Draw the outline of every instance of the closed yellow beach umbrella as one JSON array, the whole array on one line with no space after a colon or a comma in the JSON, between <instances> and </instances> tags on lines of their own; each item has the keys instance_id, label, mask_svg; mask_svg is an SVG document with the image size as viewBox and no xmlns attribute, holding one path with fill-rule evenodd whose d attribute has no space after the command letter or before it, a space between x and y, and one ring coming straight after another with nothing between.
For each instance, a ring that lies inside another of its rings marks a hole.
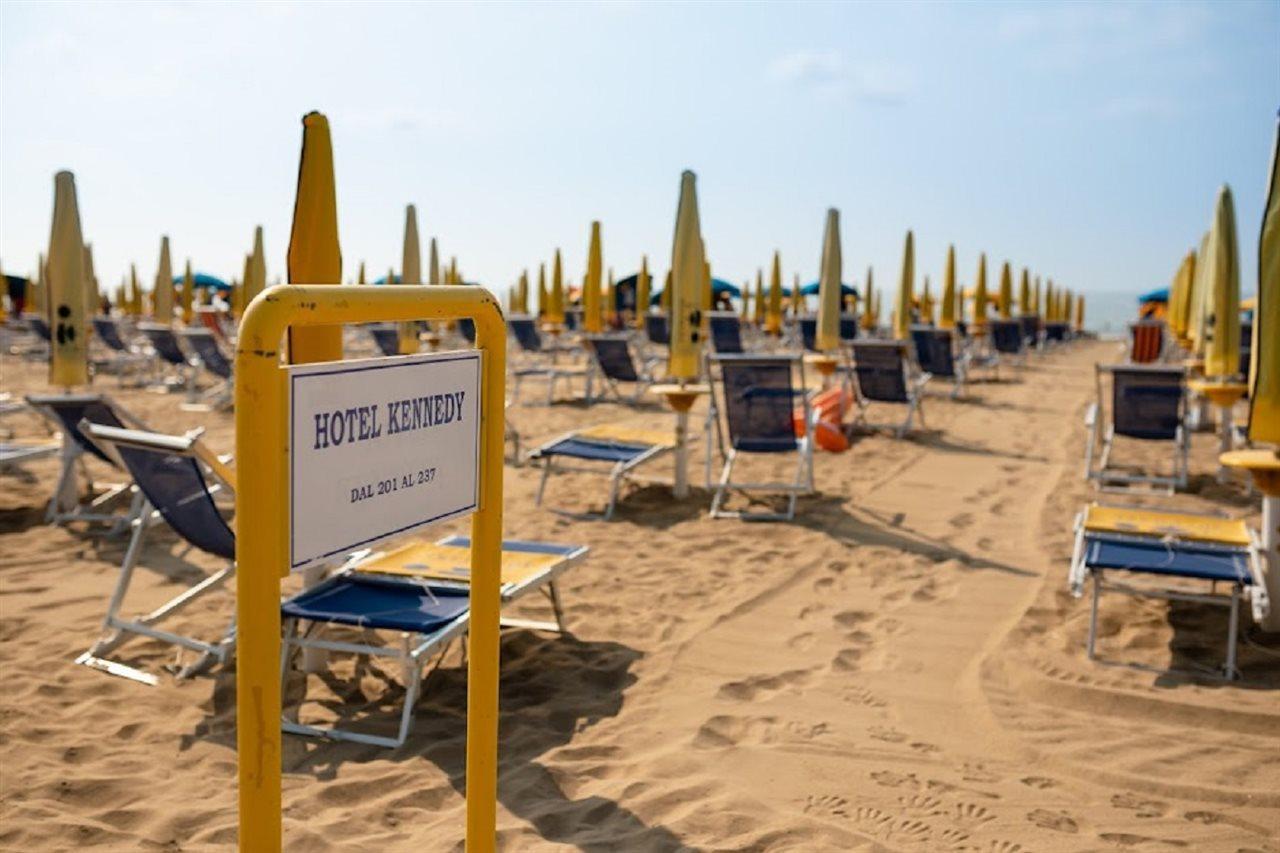
<instances>
[{"instance_id":1,"label":"closed yellow beach umbrella","mask_svg":"<svg viewBox=\"0 0 1280 853\"><path fill-rule=\"evenodd\" d=\"M1027 268L1023 266L1020 277L1019 296L1018 306L1020 314L1025 315L1033 314L1034 310L1030 303L1031 299L1031 295L1030 276Z\"/></svg>"},{"instance_id":2,"label":"closed yellow beach umbrella","mask_svg":"<svg viewBox=\"0 0 1280 853\"><path fill-rule=\"evenodd\" d=\"M1253 324L1250 372L1250 408L1247 437L1253 442L1280 445L1280 127L1278 127L1273 149L1267 197L1259 243L1258 283ZM1280 572L1280 566L1273 562L1270 572ZM1280 618L1274 618L1274 608L1272 623L1280 622Z\"/></svg>"},{"instance_id":3,"label":"closed yellow beach umbrella","mask_svg":"<svg viewBox=\"0 0 1280 853\"><path fill-rule=\"evenodd\" d=\"M183 291L181 299L182 318L183 324L190 324L194 318L194 295L195 283L190 260L188 259L185 264L183 280Z\"/></svg>"},{"instance_id":4,"label":"closed yellow beach umbrella","mask_svg":"<svg viewBox=\"0 0 1280 853\"><path fill-rule=\"evenodd\" d=\"M361 285L367 284L366 271L364 261L361 261L358 268L356 284Z\"/></svg>"},{"instance_id":5,"label":"closed yellow beach umbrella","mask_svg":"<svg viewBox=\"0 0 1280 853\"><path fill-rule=\"evenodd\" d=\"M431 285L441 285L441 274L437 242L436 238L432 237L429 242L427 277L427 283Z\"/></svg>"},{"instance_id":6,"label":"closed yellow beach umbrella","mask_svg":"<svg viewBox=\"0 0 1280 853\"><path fill-rule=\"evenodd\" d=\"M515 313L528 313L529 280L527 269L522 269L518 286L518 302Z\"/></svg>"},{"instance_id":7,"label":"closed yellow beach umbrella","mask_svg":"<svg viewBox=\"0 0 1280 853\"><path fill-rule=\"evenodd\" d=\"M642 263L637 277L635 289L636 296L634 325L638 329L643 330L645 326L645 317L648 311L651 287L651 279L647 264L647 255L642 255Z\"/></svg>"},{"instance_id":8,"label":"closed yellow beach umbrella","mask_svg":"<svg viewBox=\"0 0 1280 853\"><path fill-rule=\"evenodd\" d=\"M702 346L702 337L697 318L703 304L707 266L704 256L696 192L696 176L691 170L682 173L673 245L672 262L670 337L668 377L682 382L694 380L698 377Z\"/></svg>"},{"instance_id":9,"label":"closed yellow beach umbrella","mask_svg":"<svg viewBox=\"0 0 1280 853\"><path fill-rule=\"evenodd\" d=\"M55 199L47 266L47 297L51 307L50 326L51 327L49 384L65 388L88 384L88 337L86 333L84 247L74 176L70 171L60 171L55 176Z\"/></svg>"},{"instance_id":10,"label":"closed yellow beach umbrella","mask_svg":"<svg viewBox=\"0 0 1280 853\"><path fill-rule=\"evenodd\" d=\"M1011 319L1013 312L1013 292L1011 268L1009 262L1005 261L1002 266L997 306L1001 319Z\"/></svg>"},{"instance_id":11,"label":"closed yellow beach umbrella","mask_svg":"<svg viewBox=\"0 0 1280 853\"><path fill-rule=\"evenodd\" d=\"M607 284L605 295L604 308L604 317L606 328L612 327L616 311L617 300L616 295L616 283L613 268L609 266L606 278Z\"/></svg>"},{"instance_id":12,"label":"closed yellow beach umbrella","mask_svg":"<svg viewBox=\"0 0 1280 853\"><path fill-rule=\"evenodd\" d=\"M1084 328L1085 306L1085 296L1081 294L1076 297L1075 306L1075 316L1074 327L1076 332L1083 332Z\"/></svg>"},{"instance_id":13,"label":"closed yellow beach umbrella","mask_svg":"<svg viewBox=\"0 0 1280 853\"><path fill-rule=\"evenodd\" d=\"M660 308L663 313L669 316L671 304L672 280L672 273L669 268L665 276L664 287L660 294Z\"/></svg>"},{"instance_id":14,"label":"closed yellow beach umbrella","mask_svg":"<svg viewBox=\"0 0 1280 853\"><path fill-rule=\"evenodd\" d=\"M985 253L980 254L974 297L974 312L973 323L974 327L980 329L985 328L987 321L987 311L988 297L986 279L986 264Z\"/></svg>"},{"instance_id":15,"label":"closed yellow beach umbrella","mask_svg":"<svg viewBox=\"0 0 1280 853\"><path fill-rule=\"evenodd\" d=\"M91 318L98 313L100 306L100 294L93 259L92 244L85 244L83 250L84 256L85 294L85 317ZM92 335L92 323L87 328Z\"/></svg>"},{"instance_id":16,"label":"closed yellow beach umbrella","mask_svg":"<svg viewBox=\"0 0 1280 853\"><path fill-rule=\"evenodd\" d=\"M137 275L136 264L131 263L129 280L130 282L130 292L129 313L136 317L142 315L142 293L140 284Z\"/></svg>"},{"instance_id":17,"label":"closed yellow beach umbrella","mask_svg":"<svg viewBox=\"0 0 1280 853\"><path fill-rule=\"evenodd\" d=\"M538 281L538 318L545 319L548 313L550 305L550 298L546 280L546 266L544 262L539 264Z\"/></svg>"},{"instance_id":18,"label":"closed yellow beach umbrella","mask_svg":"<svg viewBox=\"0 0 1280 853\"><path fill-rule=\"evenodd\" d=\"M799 273L797 272L793 274L793 282L791 306L791 313L793 317L798 317L807 312L807 303L805 295L801 291L801 285Z\"/></svg>"},{"instance_id":19,"label":"closed yellow beach umbrella","mask_svg":"<svg viewBox=\"0 0 1280 853\"><path fill-rule=\"evenodd\" d=\"M939 325L943 329L954 329L956 322L957 291L955 277L955 254L953 245L949 245L944 270L943 286Z\"/></svg>"},{"instance_id":20,"label":"closed yellow beach umbrella","mask_svg":"<svg viewBox=\"0 0 1280 853\"><path fill-rule=\"evenodd\" d=\"M1188 298L1187 334L1193 356L1202 357L1204 353L1205 335L1205 319L1208 289L1207 285L1209 234L1207 230L1202 236L1197 255L1197 261L1191 283L1191 292Z\"/></svg>"},{"instance_id":21,"label":"closed yellow beach umbrella","mask_svg":"<svg viewBox=\"0 0 1280 853\"><path fill-rule=\"evenodd\" d=\"M550 288L550 297L547 320L550 324L563 325L565 318L564 284L562 277L562 265L560 249L556 249L553 260L552 277Z\"/></svg>"},{"instance_id":22,"label":"closed yellow beach umbrella","mask_svg":"<svg viewBox=\"0 0 1280 853\"><path fill-rule=\"evenodd\" d=\"M162 237L159 265L156 275L153 293L153 319L157 322L165 324L171 324L173 319L174 301L174 293L172 269L170 254L169 240L167 236Z\"/></svg>"},{"instance_id":23,"label":"closed yellow beach umbrella","mask_svg":"<svg viewBox=\"0 0 1280 853\"><path fill-rule=\"evenodd\" d=\"M245 254L242 272L242 277L239 284L233 292L232 308L234 316L238 318L242 316L248 303L246 296L248 288L248 282L252 274L251 266L252 262L251 255Z\"/></svg>"},{"instance_id":24,"label":"closed yellow beach umbrella","mask_svg":"<svg viewBox=\"0 0 1280 853\"><path fill-rule=\"evenodd\" d=\"M1187 338L1191 298L1197 260L1195 250L1190 250L1184 258L1174 278L1169 305L1171 333L1181 342Z\"/></svg>"},{"instance_id":25,"label":"closed yellow beach umbrella","mask_svg":"<svg viewBox=\"0 0 1280 853\"><path fill-rule=\"evenodd\" d=\"M1218 191L1213 222L1210 232L1209 249L1205 262L1207 268L1209 301L1205 322L1207 343L1205 355L1205 376L1227 378L1237 375L1239 371L1240 331L1239 304L1240 298L1239 261L1233 197L1230 188L1225 185Z\"/></svg>"},{"instance_id":26,"label":"closed yellow beach umbrella","mask_svg":"<svg viewBox=\"0 0 1280 853\"><path fill-rule=\"evenodd\" d=\"M912 231L908 230L905 241L899 289L895 308L893 333L896 340L905 340L910 336L911 308L914 297L913 291L914 285L914 259L913 236Z\"/></svg>"},{"instance_id":27,"label":"closed yellow beach umbrella","mask_svg":"<svg viewBox=\"0 0 1280 853\"><path fill-rule=\"evenodd\" d=\"M263 226L255 226L254 240L250 263L250 278L246 282L246 293L245 297L246 305L266 288L266 276L265 253L263 243ZM305 134L306 130L304 124L304 150L305 148ZM323 282L296 282L300 283L325 283Z\"/></svg>"},{"instance_id":28,"label":"closed yellow beach umbrella","mask_svg":"<svg viewBox=\"0 0 1280 853\"><path fill-rule=\"evenodd\" d=\"M587 269L582 291L583 327L587 333L597 334L602 331L601 308L602 264L601 225L599 221L592 221L590 231Z\"/></svg>"},{"instance_id":29,"label":"closed yellow beach umbrella","mask_svg":"<svg viewBox=\"0 0 1280 853\"><path fill-rule=\"evenodd\" d=\"M868 267L866 279L866 284L864 298L864 310L862 316L862 326L864 330L871 331L875 329L877 320L873 278L873 271L871 267Z\"/></svg>"},{"instance_id":30,"label":"closed yellow beach umbrella","mask_svg":"<svg viewBox=\"0 0 1280 853\"><path fill-rule=\"evenodd\" d=\"M768 308L765 320L766 332L774 336L781 335L783 302L780 252L775 250L772 261L768 299Z\"/></svg>"},{"instance_id":31,"label":"closed yellow beach umbrella","mask_svg":"<svg viewBox=\"0 0 1280 853\"><path fill-rule=\"evenodd\" d=\"M1033 309L1032 313L1038 316L1042 315L1042 284L1039 275L1035 279L1033 298Z\"/></svg>"},{"instance_id":32,"label":"closed yellow beach umbrella","mask_svg":"<svg viewBox=\"0 0 1280 853\"><path fill-rule=\"evenodd\" d=\"M766 301L763 280L763 269L757 268L755 291L753 319L755 325L759 328L764 328L766 313Z\"/></svg>"},{"instance_id":33,"label":"closed yellow beach umbrella","mask_svg":"<svg viewBox=\"0 0 1280 853\"><path fill-rule=\"evenodd\" d=\"M838 210L832 208L827 211L824 233L819 282L819 299L815 343L817 350L824 352L838 351L840 345L840 328L842 268L842 254L840 240ZM908 248L910 245L910 232L908 232Z\"/></svg>"},{"instance_id":34,"label":"closed yellow beach umbrella","mask_svg":"<svg viewBox=\"0 0 1280 853\"><path fill-rule=\"evenodd\" d=\"M323 114L311 111L302 118L303 134L294 210L286 261L287 282L294 284L339 285L342 281L342 260L339 239L333 151L329 123ZM289 335L289 355L291 363L327 362L343 359L342 326L313 326L291 329ZM266 272L262 226L255 228L254 250L251 265L257 294L265 288ZM246 307L252 297L246 291Z\"/></svg>"},{"instance_id":35,"label":"closed yellow beach umbrella","mask_svg":"<svg viewBox=\"0 0 1280 853\"><path fill-rule=\"evenodd\" d=\"M420 240L417 223L415 206L411 204L406 207L406 215L402 256L401 285L422 285ZM403 354L415 353L419 351L419 343L416 323L411 321L397 324L398 353Z\"/></svg>"},{"instance_id":36,"label":"closed yellow beach umbrella","mask_svg":"<svg viewBox=\"0 0 1280 853\"><path fill-rule=\"evenodd\" d=\"M929 277L926 275L923 280L922 294L920 298L920 316L921 322L927 325L933 325L933 320L934 300L930 291L930 284Z\"/></svg>"}]
</instances>

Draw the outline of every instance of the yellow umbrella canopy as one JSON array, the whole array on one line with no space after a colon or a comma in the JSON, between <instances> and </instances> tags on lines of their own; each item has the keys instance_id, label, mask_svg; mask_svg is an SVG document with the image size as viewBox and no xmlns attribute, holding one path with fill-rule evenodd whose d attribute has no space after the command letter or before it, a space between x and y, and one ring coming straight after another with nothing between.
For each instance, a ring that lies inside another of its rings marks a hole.
<instances>
[{"instance_id":1,"label":"yellow umbrella canopy","mask_svg":"<svg viewBox=\"0 0 1280 853\"><path fill-rule=\"evenodd\" d=\"M251 256L247 253L244 257L241 281L233 288L232 299L232 312L237 319L242 316L247 305L246 296L249 278L251 277Z\"/></svg>"},{"instance_id":2,"label":"yellow umbrella canopy","mask_svg":"<svg viewBox=\"0 0 1280 853\"><path fill-rule=\"evenodd\" d=\"M643 255L640 270L637 276L635 294L636 292L636 306L634 322L637 329L643 330L645 323L645 317L648 312L650 298L651 282L647 264L647 255Z\"/></svg>"},{"instance_id":3,"label":"yellow umbrella canopy","mask_svg":"<svg viewBox=\"0 0 1280 853\"><path fill-rule=\"evenodd\" d=\"M944 329L951 329L955 327L957 297L955 275L955 254L953 245L949 245L944 270L943 288L939 326Z\"/></svg>"},{"instance_id":4,"label":"yellow umbrella canopy","mask_svg":"<svg viewBox=\"0 0 1280 853\"><path fill-rule=\"evenodd\" d=\"M613 268L608 267L607 279L606 296L604 304L604 318L606 327L611 327L616 311L617 302L616 289L616 283Z\"/></svg>"},{"instance_id":5,"label":"yellow umbrella canopy","mask_svg":"<svg viewBox=\"0 0 1280 853\"><path fill-rule=\"evenodd\" d=\"M183 280L183 291L181 299L182 317L183 323L190 324L194 318L194 298L195 282L190 259L186 259Z\"/></svg>"},{"instance_id":6,"label":"yellow umbrella canopy","mask_svg":"<svg viewBox=\"0 0 1280 853\"><path fill-rule=\"evenodd\" d=\"M1031 297L1030 276L1027 268L1023 267L1021 273L1020 280L1018 305L1020 314L1025 315L1034 313L1030 304Z\"/></svg>"},{"instance_id":7,"label":"yellow umbrella canopy","mask_svg":"<svg viewBox=\"0 0 1280 853\"><path fill-rule=\"evenodd\" d=\"M1205 375L1211 377L1231 377L1238 374L1240 342L1239 302L1240 298L1239 263L1233 198L1230 188L1225 185L1218 192L1206 261L1208 280L1208 311L1205 318L1207 345L1205 356Z\"/></svg>"},{"instance_id":8,"label":"yellow umbrella canopy","mask_svg":"<svg viewBox=\"0 0 1280 853\"><path fill-rule=\"evenodd\" d=\"M973 309L974 313L973 324L976 328L984 328L987 322L987 309L988 299L986 279L986 264L985 253L981 253L979 259Z\"/></svg>"},{"instance_id":9,"label":"yellow umbrella canopy","mask_svg":"<svg viewBox=\"0 0 1280 853\"><path fill-rule=\"evenodd\" d=\"M702 347L702 338L697 320L698 311L702 308L707 266L704 256L696 192L696 177L692 171L682 172L672 255L672 291L668 377L682 381L697 379Z\"/></svg>"},{"instance_id":10,"label":"yellow umbrella canopy","mask_svg":"<svg viewBox=\"0 0 1280 853\"><path fill-rule=\"evenodd\" d=\"M401 285L422 285L420 240L416 216L416 208L412 203L406 206L406 214L402 254ZM416 322L409 321L397 323L397 331L398 353L409 354L420 351Z\"/></svg>"},{"instance_id":11,"label":"yellow umbrella canopy","mask_svg":"<svg viewBox=\"0 0 1280 853\"><path fill-rule=\"evenodd\" d=\"M546 279L546 267L545 262L539 263L538 282L538 317L545 318L548 313L550 305L550 297Z\"/></svg>"},{"instance_id":12,"label":"yellow umbrella canopy","mask_svg":"<svg viewBox=\"0 0 1280 853\"><path fill-rule=\"evenodd\" d=\"M900 340L905 340L910 336L911 308L914 298L914 258L913 233L909 229L906 235L900 282L894 318L894 338Z\"/></svg>"},{"instance_id":13,"label":"yellow umbrella canopy","mask_svg":"<svg viewBox=\"0 0 1280 853\"><path fill-rule=\"evenodd\" d=\"M339 240L333 154L329 124L326 117L318 112L311 112L302 117L303 134L294 210L286 259L287 282L297 284L339 285L342 281L342 260ZM292 364L341 360L343 356L342 326L292 328L289 334L289 356ZM257 295L266 287L265 254L263 250L262 226L255 228L254 250L251 266Z\"/></svg>"},{"instance_id":14,"label":"yellow umbrella canopy","mask_svg":"<svg viewBox=\"0 0 1280 853\"><path fill-rule=\"evenodd\" d=\"M565 316L564 285L562 275L561 251L557 248L554 253L549 306L547 314L547 322L558 325L564 324Z\"/></svg>"},{"instance_id":15,"label":"yellow umbrella canopy","mask_svg":"<svg viewBox=\"0 0 1280 853\"><path fill-rule=\"evenodd\" d=\"M93 261L92 244L86 243L83 248L84 257L85 293L85 317L91 317L98 313L100 305L100 297L98 284ZM87 328L92 334L92 324Z\"/></svg>"},{"instance_id":16,"label":"yellow umbrella canopy","mask_svg":"<svg viewBox=\"0 0 1280 853\"><path fill-rule=\"evenodd\" d=\"M1002 265L997 306L1001 319L1011 319L1013 311L1013 292L1011 266L1006 260Z\"/></svg>"},{"instance_id":17,"label":"yellow umbrella canopy","mask_svg":"<svg viewBox=\"0 0 1280 853\"><path fill-rule=\"evenodd\" d=\"M367 284L365 262L361 260L358 269L356 284L361 285Z\"/></svg>"},{"instance_id":18,"label":"yellow umbrella canopy","mask_svg":"<svg viewBox=\"0 0 1280 853\"><path fill-rule=\"evenodd\" d=\"M930 284L929 277L926 275L923 280L923 285L922 294L920 298L920 314L921 322L928 325L933 325L933 318L934 300L930 291Z\"/></svg>"},{"instance_id":19,"label":"yellow umbrella canopy","mask_svg":"<svg viewBox=\"0 0 1280 853\"><path fill-rule=\"evenodd\" d=\"M793 274L793 283L791 305L791 315L797 317L807 312L807 305L805 296L801 291L800 277L798 272Z\"/></svg>"},{"instance_id":20,"label":"yellow umbrella canopy","mask_svg":"<svg viewBox=\"0 0 1280 853\"><path fill-rule=\"evenodd\" d=\"M1191 298L1193 294L1193 282L1196 274L1197 258L1195 250L1190 250L1184 258L1175 276L1169 307L1171 331L1178 340L1183 341L1187 339L1190 313Z\"/></svg>"},{"instance_id":21,"label":"yellow umbrella canopy","mask_svg":"<svg viewBox=\"0 0 1280 853\"><path fill-rule=\"evenodd\" d=\"M129 313L136 317L142 315L142 296L141 287L138 280L136 268L136 264L130 263L130 290Z\"/></svg>"},{"instance_id":22,"label":"yellow umbrella canopy","mask_svg":"<svg viewBox=\"0 0 1280 853\"><path fill-rule=\"evenodd\" d=\"M438 248L436 238L432 237L429 242L428 263L428 268L427 272L428 278L427 283L431 285L441 285L441 273L439 259Z\"/></svg>"},{"instance_id":23,"label":"yellow umbrella canopy","mask_svg":"<svg viewBox=\"0 0 1280 853\"><path fill-rule=\"evenodd\" d=\"M819 300L815 344L819 351L829 352L840 349L839 329L841 305L842 256L839 229L839 211L832 207L827 211L824 234L819 283Z\"/></svg>"},{"instance_id":24,"label":"yellow umbrella canopy","mask_svg":"<svg viewBox=\"0 0 1280 853\"><path fill-rule=\"evenodd\" d=\"M750 279L743 282L740 311L742 322L750 322L751 315L750 310L752 289Z\"/></svg>"},{"instance_id":25,"label":"yellow umbrella canopy","mask_svg":"<svg viewBox=\"0 0 1280 853\"><path fill-rule=\"evenodd\" d=\"M1191 346L1192 354L1197 357L1204 356L1204 340L1208 263L1209 234L1207 230L1202 236L1197 254L1197 261L1191 281L1190 294L1188 298L1187 336Z\"/></svg>"},{"instance_id":26,"label":"yellow umbrella canopy","mask_svg":"<svg viewBox=\"0 0 1280 853\"><path fill-rule=\"evenodd\" d=\"M265 254L263 243L263 226L256 226L250 267L252 279L246 292L246 303L250 302L266 288L266 277ZM305 165L306 143L306 127L304 122L304 134L303 151ZM332 156L330 151L329 161L332 165ZM300 185L303 178L300 173L299 179ZM336 220L333 228L336 234ZM295 208L295 220L298 213ZM314 283L300 281L296 283ZM327 121L325 127L327 132Z\"/></svg>"},{"instance_id":27,"label":"yellow umbrella canopy","mask_svg":"<svg viewBox=\"0 0 1280 853\"><path fill-rule=\"evenodd\" d=\"M583 329L588 333L599 334L602 330L601 311L602 261L601 226L599 221L592 221L590 231L587 271L583 284L582 300L583 314Z\"/></svg>"},{"instance_id":28,"label":"yellow umbrella canopy","mask_svg":"<svg viewBox=\"0 0 1280 853\"><path fill-rule=\"evenodd\" d=\"M1252 334L1250 374L1250 409L1247 434L1251 441L1280 445L1280 126L1278 126L1273 150L1268 191L1259 244L1258 284Z\"/></svg>"},{"instance_id":29,"label":"yellow umbrella canopy","mask_svg":"<svg viewBox=\"0 0 1280 853\"><path fill-rule=\"evenodd\" d=\"M672 282L672 272L668 268L664 281L664 286L660 294L660 308L663 313L669 316L671 304Z\"/></svg>"},{"instance_id":30,"label":"yellow umbrella canopy","mask_svg":"<svg viewBox=\"0 0 1280 853\"><path fill-rule=\"evenodd\" d=\"M874 294L873 269L868 267L866 278L866 284L864 298L864 310L862 316L862 327L866 330L870 331L875 329L877 318L876 314L877 312Z\"/></svg>"},{"instance_id":31,"label":"yellow umbrella canopy","mask_svg":"<svg viewBox=\"0 0 1280 853\"><path fill-rule=\"evenodd\" d=\"M1032 313L1038 316L1042 314L1042 310L1043 300L1041 279L1038 275L1035 279L1033 298L1033 309Z\"/></svg>"},{"instance_id":32,"label":"yellow umbrella canopy","mask_svg":"<svg viewBox=\"0 0 1280 853\"><path fill-rule=\"evenodd\" d=\"M517 305L514 313L528 313L528 295L529 289L528 270L523 268L519 279L517 295Z\"/></svg>"},{"instance_id":33,"label":"yellow umbrella canopy","mask_svg":"<svg viewBox=\"0 0 1280 853\"><path fill-rule=\"evenodd\" d=\"M74 177L70 171L59 171L54 178L55 189L54 210L47 265L47 297L52 309L50 321L50 384L66 388L88 384L88 338L86 333L84 247Z\"/></svg>"},{"instance_id":34,"label":"yellow umbrella canopy","mask_svg":"<svg viewBox=\"0 0 1280 853\"><path fill-rule=\"evenodd\" d=\"M163 235L161 245L160 258L153 293L153 318L157 323L172 324L174 304L174 294L172 268L170 257L169 238Z\"/></svg>"},{"instance_id":35,"label":"yellow umbrella canopy","mask_svg":"<svg viewBox=\"0 0 1280 853\"><path fill-rule=\"evenodd\" d=\"M776 249L772 260L768 298L768 308L765 321L767 333L774 335L780 335L782 325L782 280L780 254Z\"/></svg>"},{"instance_id":36,"label":"yellow umbrella canopy","mask_svg":"<svg viewBox=\"0 0 1280 853\"><path fill-rule=\"evenodd\" d=\"M1083 294L1076 296L1075 305L1075 316L1074 327L1077 332L1082 332L1084 329L1085 305L1085 298Z\"/></svg>"}]
</instances>

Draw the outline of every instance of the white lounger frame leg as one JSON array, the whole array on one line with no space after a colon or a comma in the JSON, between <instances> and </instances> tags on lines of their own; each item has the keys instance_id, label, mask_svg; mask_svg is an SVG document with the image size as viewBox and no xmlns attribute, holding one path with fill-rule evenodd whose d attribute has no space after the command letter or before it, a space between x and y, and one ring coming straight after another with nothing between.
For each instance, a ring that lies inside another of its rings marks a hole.
<instances>
[{"instance_id":1,"label":"white lounger frame leg","mask_svg":"<svg viewBox=\"0 0 1280 853\"><path fill-rule=\"evenodd\" d=\"M557 508L550 510L566 517L584 520L611 520L616 506L622 483L638 467L672 448L664 446L654 446L633 460L614 463L609 470L609 491L606 509L603 513L581 512L577 513ZM541 459L543 468L535 498L535 506L541 507L545 488L553 469L557 471L599 474L601 469L580 465L557 464L555 454L533 458Z\"/></svg>"},{"instance_id":2,"label":"white lounger frame leg","mask_svg":"<svg viewBox=\"0 0 1280 853\"><path fill-rule=\"evenodd\" d=\"M737 482L732 480L732 473L739 453L733 449L727 450L727 457L714 493L709 515L713 518L733 518L749 521L789 521L794 519L798 498L801 494L813 494L814 490L813 446L811 438L807 437L802 441L798 455L795 479L789 483L763 483ZM787 495L787 510L783 513L753 513L745 511L728 511L721 509L726 494L729 490L782 493ZM811 437L814 427L811 423L809 431Z\"/></svg>"},{"instance_id":3,"label":"white lounger frame leg","mask_svg":"<svg viewBox=\"0 0 1280 853\"><path fill-rule=\"evenodd\" d=\"M158 683L158 677L153 674L105 657L133 636L148 637L199 653L199 658L177 670L176 677L181 680L201 671L213 663L226 663L233 653L235 644L234 619L220 640L210 643L153 627L156 623L175 613L206 593L219 587L235 573L233 564L209 576L145 615L130 619L120 617L119 612L126 597L148 528L161 521L161 515L144 502L142 515L132 522L133 534L103 621L104 635L86 652L76 659L76 663L153 686Z\"/></svg>"}]
</instances>

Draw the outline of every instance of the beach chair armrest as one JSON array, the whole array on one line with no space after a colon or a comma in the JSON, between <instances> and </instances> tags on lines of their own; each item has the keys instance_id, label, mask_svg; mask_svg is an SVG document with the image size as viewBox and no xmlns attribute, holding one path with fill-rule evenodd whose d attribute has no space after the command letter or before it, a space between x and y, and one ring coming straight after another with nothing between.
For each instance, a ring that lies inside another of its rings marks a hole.
<instances>
[{"instance_id":1,"label":"beach chair armrest","mask_svg":"<svg viewBox=\"0 0 1280 853\"><path fill-rule=\"evenodd\" d=\"M1090 404L1086 410L1084 421L1084 425L1088 428L1092 429L1096 426L1097 422L1099 408L1097 403L1095 402Z\"/></svg>"}]
</instances>

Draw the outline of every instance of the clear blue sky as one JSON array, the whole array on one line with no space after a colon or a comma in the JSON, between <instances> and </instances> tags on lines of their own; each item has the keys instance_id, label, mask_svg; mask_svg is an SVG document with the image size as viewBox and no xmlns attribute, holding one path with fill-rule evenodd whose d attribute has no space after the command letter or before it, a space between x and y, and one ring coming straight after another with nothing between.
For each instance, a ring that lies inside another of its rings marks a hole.
<instances>
[{"instance_id":1,"label":"clear blue sky","mask_svg":"<svg viewBox=\"0 0 1280 853\"><path fill-rule=\"evenodd\" d=\"M502 289L560 245L571 277L582 275L591 219L602 219L606 264L630 273L644 251L659 274L667 269L680 170L697 171L704 234L716 276L741 282L781 248L786 275L816 276L825 209L840 208L846 276L860 283L872 263L879 283L896 287L904 231L915 229L918 271L937 279L948 241L956 243L961 279L971 282L980 249L995 263L1006 258L1085 293L1135 292L1165 284L1209 221L1215 190L1228 181L1236 194L1245 293L1254 290L1256 240L1280 86L1280 2L1096 4L652 4L444 5L308 4L132 5L6 2L0 8L0 261L10 272L30 272L49 235L54 171L75 171L84 225L103 285L114 286L132 260L148 285L154 274L160 233L170 234L177 267L189 256L200 270L237 276L255 224L265 225L270 278L283 274L303 112L326 111L333 127L345 272L350 277L362 258L376 275L399 261L405 203L417 204L421 229L458 257L467 277Z\"/></svg>"}]
</instances>

